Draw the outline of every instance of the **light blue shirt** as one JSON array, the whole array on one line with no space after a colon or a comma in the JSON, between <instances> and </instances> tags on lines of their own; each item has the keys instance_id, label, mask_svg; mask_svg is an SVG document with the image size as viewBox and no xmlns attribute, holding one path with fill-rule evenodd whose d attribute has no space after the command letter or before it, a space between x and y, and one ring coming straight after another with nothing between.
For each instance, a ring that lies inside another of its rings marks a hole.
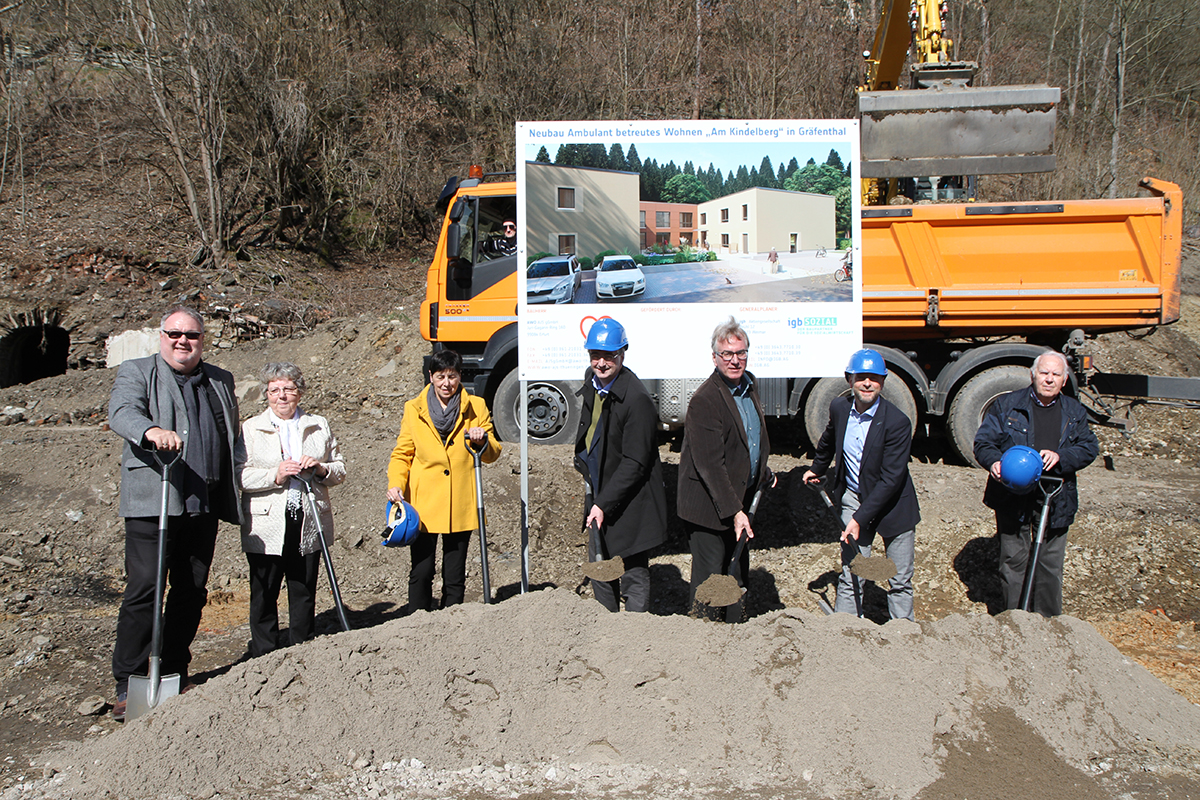
<instances>
[{"instance_id":1,"label":"light blue shirt","mask_svg":"<svg viewBox=\"0 0 1200 800\"><path fill-rule=\"evenodd\" d=\"M865 442L873 419L878 410L880 403L879 398L865 411L860 414L852 401L843 441L842 454L846 469L847 488L856 493L859 493L859 474Z\"/></svg>"},{"instance_id":2,"label":"light blue shirt","mask_svg":"<svg viewBox=\"0 0 1200 800\"><path fill-rule=\"evenodd\" d=\"M750 463L750 473L747 479L747 487L754 487L759 471L759 463L761 456L761 433L759 416L750 393L752 386L749 377L744 375L742 380L735 386L729 387L743 424L744 429L747 435ZM728 380L725 385L729 386Z\"/></svg>"}]
</instances>

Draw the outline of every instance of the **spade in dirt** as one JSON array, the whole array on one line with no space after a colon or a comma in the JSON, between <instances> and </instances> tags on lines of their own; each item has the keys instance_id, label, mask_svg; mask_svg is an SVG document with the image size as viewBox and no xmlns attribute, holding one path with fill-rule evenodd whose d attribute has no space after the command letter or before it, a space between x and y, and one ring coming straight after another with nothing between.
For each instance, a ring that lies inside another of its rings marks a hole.
<instances>
[{"instance_id":1,"label":"spade in dirt","mask_svg":"<svg viewBox=\"0 0 1200 800\"><path fill-rule=\"evenodd\" d=\"M894 562L885 555L875 556L865 556L859 551L856 542L842 542L841 564L849 564L857 617L863 617L861 588L859 578L879 583L889 580L896 575L897 569ZM816 479L808 483L821 498L834 519L839 530L844 530L843 523L825 489L825 479ZM834 610L819 593L817 599L822 611L827 615L833 614Z\"/></svg>"},{"instance_id":2,"label":"spade in dirt","mask_svg":"<svg viewBox=\"0 0 1200 800\"><path fill-rule=\"evenodd\" d=\"M738 583L732 573L737 564L748 537L739 538L725 575L711 575L696 588L695 601L711 607L727 607L735 604L741 600L744 590ZM748 520L752 526L759 503L766 488L766 482L760 484L754 495L747 513Z\"/></svg>"},{"instance_id":3,"label":"spade in dirt","mask_svg":"<svg viewBox=\"0 0 1200 800\"><path fill-rule=\"evenodd\" d=\"M163 627L163 597L165 590L167 547L168 505L171 470L182 454L180 450L172 451L170 457L164 458L157 449L152 452L161 470L161 502L159 519L157 549L157 569L154 598L153 626L147 676L130 676L128 682L125 721L131 721L148 713L164 701L180 694L182 677L177 673L161 675L161 658Z\"/></svg>"}]
</instances>

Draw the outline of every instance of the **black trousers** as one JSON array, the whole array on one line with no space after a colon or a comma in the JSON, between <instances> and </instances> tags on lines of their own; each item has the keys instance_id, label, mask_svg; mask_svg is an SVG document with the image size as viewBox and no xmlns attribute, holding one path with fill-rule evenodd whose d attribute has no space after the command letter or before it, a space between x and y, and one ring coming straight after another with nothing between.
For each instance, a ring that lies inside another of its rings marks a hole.
<instances>
[{"instance_id":1,"label":"black trousers","mask_svg":"<svg viewBox=\"0 0 1200 800\"><path fill-rule=\"evenodd\" d=\"M280 556L247 552L250 586L250 605L249 620L251 633L250 654L255 657L271 652L278 647L278 598L283 581L286 576L289 613L289 642L293 645L309 640L314 636L316 588L321 555L319 551L306 555L300 554L300 541L303 515L297 518L287 517L283 550Z\"/></svg>"},{"instance_id":2,"label":"black trousers","mask_svg":"<svg viewBox=\"0 0 1200 800\"><path fill-rule=\"evenodd\" d=\"M206 585L215 547L218 519L213 513L195 516L173 516L168 518L166 597L164 616L161 661L162 675L179 673L185 682L191 657L190 645L194 639L207 598ZM126 691L129 676L135 674L147 675L152 635L157 562L158 517L126 518L125 566L127 582L118 617L112 667L118 693Z\"/></svg>"},{"instance_id":3,"label":"black trousers","mask_svg":"<svg viewBox=\"0 0 1200 800\"><path fill-rule=\"evenodd\" d=\"M1020 608L1020 598L1032 551L1032 542L1037 533L1040 517L1040 512L1029 522L1022 524L1011 518L997 514L997 529L1000 547L999 572L1007 610ZM1052 528L1048 526L1043 539L1036 568L1033 574L1029 610L1047 617L1060 615L1062 611L1062 587L1068 527Z\"/></svg>"},{"instance_id":4,"label":"black trousers","mask_svg":"<svg viewBox=\"0 0 1200 800\"><path fill-rule=\"evenodd\" d=\"M435 570L435 559L437 540L441 539L443 548L442 571L443 586L441 608L463 603L465 591L466 561L471 535L471 531L442 534L420 533L411 546L411 567L409 581L408 613L420 610L433 611L432 583Z\"/></svg>"},{"instance_id":5,"label":"black trousers","mask_svg":"<svg viewBox=\"0 0 1200 800\"><path fill-rule=\"evenodd\" d=\"M620 602L623 597L625 604L625 610L629 612L645 612L649 611L650 587L649 554L647 550L623 558L625 572L619 579L607 582L590 580L596 600L609 611L616 612L620 610ZM593 560L592 543L589 536L588 551L589 561Z\"/></svg>"},{"instance_id":6,"label":"black trousers","mask_svg":"<svg viewBox=\"0 0 1200 800\"><path fill-rule=\"evenodd\" d=\"M733 529L715 530L700 527L685 522L685 529L688 533L692 561L689 600L689 607L693 614L712 619L724 618L724 622L733 623L744 621L744 599L722 610L710 608L703 604L697 604L695 598L697 588L711 575L725 574L736 546L736 541ZM749 571L749 545L743 550L731 573L741 587L746 587L745 578Z\"/></svg>"}]
</instances>

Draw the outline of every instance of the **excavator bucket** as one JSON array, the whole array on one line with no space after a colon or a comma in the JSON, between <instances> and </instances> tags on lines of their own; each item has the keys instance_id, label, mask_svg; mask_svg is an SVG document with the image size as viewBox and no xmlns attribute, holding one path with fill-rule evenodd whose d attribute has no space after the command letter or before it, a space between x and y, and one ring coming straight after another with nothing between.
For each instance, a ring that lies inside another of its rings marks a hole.
<instances>
[{"instance_id":1,"label":"excavator bucket","mask_svg":"<svg viewBox=\"0 0 1200 800\"><path fill-rule=\"evenodd\" d=\"M1053 171L1055 164L1053 149L1059 88L1039 84L1025 85L936 88L862 92L858 95L861 124L862 178L1000 174Z\"/></svg>"}]
</instances>

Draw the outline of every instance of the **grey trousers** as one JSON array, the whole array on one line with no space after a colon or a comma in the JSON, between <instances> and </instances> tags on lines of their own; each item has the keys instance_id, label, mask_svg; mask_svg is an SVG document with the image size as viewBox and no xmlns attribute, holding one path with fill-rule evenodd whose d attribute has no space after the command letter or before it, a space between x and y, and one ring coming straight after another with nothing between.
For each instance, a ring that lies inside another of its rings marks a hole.
<instances>
[{"instance_id":1,"label":"grey trousers","mask_svg":"<svg viewBox=\"0 0 1200 800\"><path fill-rule=\"evenodd\" d=\"M890 537L882 537L886 554L895 564L898 573L889 581L887 594L889 614L892 619L904 619L915 620L913 608L913 582L915 555L915 528ZM868 558L871 554L871 544L843 547L843 558L842 573L838 581L835 612L855 614L857 610L854 595L853 577L848 566L857 552ZM847 525L860 505L858 494L848 489L843 493L841 515L843 525ZM870 582L857 578L861 593ZM860 541L866 536L860 536Z\"/></svg>"}]
</instances>

